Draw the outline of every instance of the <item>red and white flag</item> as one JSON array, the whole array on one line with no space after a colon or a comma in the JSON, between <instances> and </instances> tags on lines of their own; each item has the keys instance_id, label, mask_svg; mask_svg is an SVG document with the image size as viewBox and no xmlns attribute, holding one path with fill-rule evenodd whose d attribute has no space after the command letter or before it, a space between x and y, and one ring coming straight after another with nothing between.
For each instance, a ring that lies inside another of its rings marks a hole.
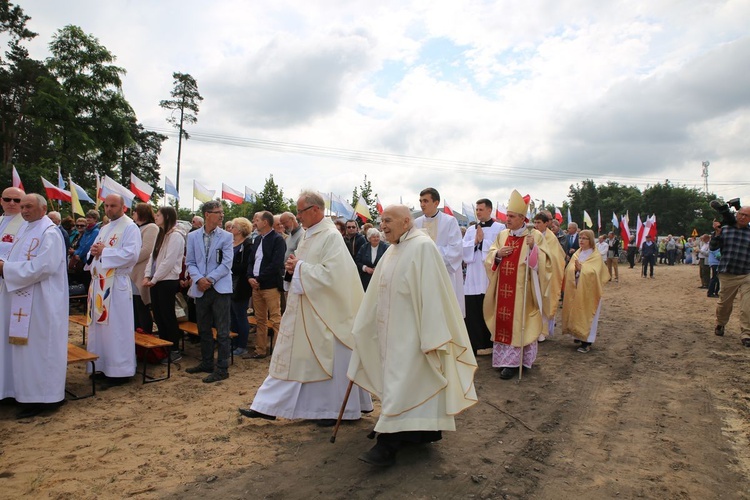
<instances>
[{"instance_id":1,"label":"red and white flag","mask_svg":"<svg viewBox=\"0 0 750 500\"><path fill-rule=\"evenodd\" d=\"M639 214L637 215L636 230L636 244L639 249L642 245L644 237L644 226Z\"/></svg>"},{"instance_id":2,"label":"red and white flag","mask_svg":"<svg viewBox=\"0 0 750 500\"><path fill-rule=\"evenodd\" d=\"M383 215L382 214L384 210L382 205L380 201L378 196L376 196L376 209L379 215Z\"/></svg>"},{"instance_id":3,"label":"red and white flag","mask_svg":"<svg viewBox=\"0 0 750 500\"><path fill-rule=\"evenodd\" d=\"M153 188L144 181L140 179L131 172L130 183L130 191L141 199L142 201L147 202L149 201L153 192Z\"/></svg>"},{"instance_id":4,"label":"red and white flag","mask_svg":"<svg viewBox=\"0 0 750 500\"><path fill-rule=\"evenodd\" d=\"M22 182L18 173L14 165L12 168L12 187L15 187L22 190L23 191L25 191Z\"/></svg>"},{"instance_id":5,"label":"red and white flag","mask_svg":"<svg viewBox=\"0 0 750 500\"><path fill-rule=\"evenodd\" d=\"M619 227L623 244L623 248L626 248L630 241L630 236L628 224L628 221L625 215L623 215L620 222Z\"/></svg>"},{"instance_id":6,"label":"red and white flag","mask_svg":"<svg viewBox=\"0 0 750 500\"><path fill-rule=\"evenodd\" d=\"M555 207L555 211L554 218L561 224L563 220L563 216L559 208Z\"/></svg>"},{"instance_id":7,"label":"red and white flag","mask_svg":"<svg viewBox=\"0 0 750 500\"><path fill-rule=\"evenodd\" d=\"M447 200L444 200L444 210L443 210L445 214L455 217L453 210L450 207L447 202Z\"/></svg>"},{"instance_id":8,"label":"red and white flag","mask_svg":"<svg viewBox=\"0 0 750 500\"><path fill-rule=\"evenodd\" d=\"M222 183L222 193L221 198L225 200L230 201L236 204L242 204L245 200L245 195L241 192L233 189L224 183Z\"/></svg>"},{"instance_id":9,"label":"red and white flag","mask_svg":"<svg viewBox=\"0 0 750 500\"><path fill-rule=\"evenodd\" d=\"M507 222L507 208L503 205L497 204L495 215L496 220L503 223Z\"/></svg>"},{"instance_id":10,"label":"red and white flag","mask_svg":"<svg viewBox=\"0 0 750 500\"><path fill-rule=\"evenodd\" d=\"M651 214L653 215L647 220L647 224L648 224L650 229L648 234L652 237L653 241L656 242L658 234L657 229L656 218L655 214Z\"/></svg>"},{"instance_id":11,"label":"red and white flag","mask_svg":"<svg viewBox=\"0 0 750 500\"><path fill-rule=\"evenodd\" d=\"M72 198L70 192L65 190L61 189L55 185L45 179L46 178L41 177L42 182L48 199L53 200L59 200L67 202L71 202Z\"/></svg>"},{"instance_id":12,"label":"red and white flag","mask_svg":"<svg viewBox=\"0 0 750 500\"><path fill-rule=\"evenodd\" d=\"M598 209L597 212L598 231L598 233L601 233L602 225L601 220L601 216L600 209Z\"/></svg>"}]
</instances>

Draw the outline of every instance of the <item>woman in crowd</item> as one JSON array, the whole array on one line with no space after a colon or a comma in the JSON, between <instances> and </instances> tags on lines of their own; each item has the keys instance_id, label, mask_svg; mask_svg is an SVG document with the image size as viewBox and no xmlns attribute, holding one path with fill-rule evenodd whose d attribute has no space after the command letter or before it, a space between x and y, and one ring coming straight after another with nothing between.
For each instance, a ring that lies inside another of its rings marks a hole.
<instances>
[{"instance_id":1,"label":"woman in crowd","mask_svg":"<svg viewBox=\"0 0 750 500\"><path fill-rule=\"evenodd\" d=\"M248 219L242 217L232 220L231 231L233 238L234 257L232 267L232 276L233 288L230 306L230 330L238 334L233 355L240 356L248 352L249 325L247 317L247 311L252 291L249 283L246 277L252 245L249 237L252 232L252 225Z\"/></svg>"},{"instance_id":2,"label":"woman in crowd","mask_svg":"<svg viewBox=\"0 0 750 500\"><path fill-rule=\"evenodd\" d=\"M149 288L142 285L146 267L153 250L160 228L156 225L151 205L144 203L138 203L133 212L133 220L140 230L142 245L137 262L130 274L133 290L134 327L148 333L153 333L153 322L149 306L151 302Z\"/></svg>"},{"instance_id":3,"label":"woman in crowd","mask_svg":"<svg viewBox=\"0 0 750 500\"><path fill-rule=\"evenodd\" d=\"M182 266L185 243L184 237L176 230L177 214L173 207L166 206L159 209L154 220L159 229L153 250L146 266L143 282L144 287L150 288L151 300L154 318L158 328L160 338L173 343L170 354L171 361L175 362L181 359L179 348L180 333L175 311L175 296L179 289L179 278Z\"/></svg>"},{"instance_id":4,"label":"woman in crowd","mask_svg":"<svg viewBox=\"0 0 750 500\"><path fill-rule=\"evenodd\" d=\"M595 238L592 230L582 230L579 237L580 247L572 256L565 270L563 308L562 306L563 333L571 334L580 345L577 350L582 353L587 353L596 338L603 288L609 277L606 266L593 245Z\"/></svg>"},{"instance_id":5,"label":"woman in crowd","mask_svg":"<svg viewBox=\"0 0 750 500\"><path fill-rule=\"evenodd\" d=\"M367 239L370 244L361 246L355 258L355 262L359 271L360 277L364 290L367 290L371 277L374 272L376 266L387 248L387 244L381 240L380 232L376 228L371 228L366 232Z\"/></svg>"}]
</instances>

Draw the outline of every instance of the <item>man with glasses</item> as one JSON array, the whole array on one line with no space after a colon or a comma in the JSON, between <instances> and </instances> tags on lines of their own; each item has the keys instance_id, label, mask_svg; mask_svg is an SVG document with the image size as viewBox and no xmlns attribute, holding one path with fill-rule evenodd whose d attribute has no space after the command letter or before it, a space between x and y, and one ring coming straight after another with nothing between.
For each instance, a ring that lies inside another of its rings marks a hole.
<instances>
[{"instance_id":1,"label":"man with glasses","mask_svg":"<svg viewBox=\"0 0 750 500\"><path fill-rule=\"evenodd\" d=\"M721 256L718 268L720 285L719 300L716 310L716 318L715 335L723 336L732 311L735 298L739 294L741 341L743 346L750 347L750 226L750 207L746 206L739 209L736 213L736 222L734 226L728 225L716 229L710 241L710 250L721 250Z\"/></svg>"},{"instance_id":2,"label":"man with glasses","mask_svg":"<svg viewBox=\"0 0 750 500\"><path fill-rule=\"evenodd\" d=\"M319 426L334 425L347 390L348 382L346 374L354 342L352 333L353 323L364 294L354 261L350 258L340 235L330 218L324 216L325 201L317 192L305 191L297 200L297 216L306 231L296 252L290 255L285 265L287 272L292 275L286 311L282 318L269 370L269 375L258 390L249 409L239 407L239 411L244 417L274 420L278 417L316 420ZM342 419L356 420L361 418L361 413L373 410L371 396L365 391L354 385Z\"/></svg>"},{"instance_id":3,"label":"man with glasses","mask_svg":"<svg viewBox=\"0 0 750 500\"><path fill-rule=\"evenodd\" d=\"M23 191L15 187L9 187L3 191L0 203L3 209L3 215L0 219L0 257L9 252L24 221L22 216L20 207L21 199L25 194Z\"/></svg>"},{"instance_id":4,"label":"man with glasses","mask_svg":"<svg viewBox=\"0 0 750 500\"><path fill-rule=\"evenodd\" d=\"M223 210L219 201L213 200L204 203L201 207L204 222L202 229L188 233L186 265L193 283L187 294L195 299L197 322L201 346L201 362L197 365L186 369L186 373L209 373L202 382L211 383L227 379L231 345L229 336L230 308L232 291L233 235L222 228ZM217 329L218 358L214 364L214 343L212 326Z\"/></svg>"},{"instance_id":5,"label":"man with glasses","mask_svg":"<svg viewBox=\"0 0 750 500\"><path fill-rule=\"evenodd\" d=\"M365 237L359 233L359 228L356 220L353 219L346 221L344 239L347 248L353 260L354 260L362 245L366 243Z\"/></svg>"}]
</instances>

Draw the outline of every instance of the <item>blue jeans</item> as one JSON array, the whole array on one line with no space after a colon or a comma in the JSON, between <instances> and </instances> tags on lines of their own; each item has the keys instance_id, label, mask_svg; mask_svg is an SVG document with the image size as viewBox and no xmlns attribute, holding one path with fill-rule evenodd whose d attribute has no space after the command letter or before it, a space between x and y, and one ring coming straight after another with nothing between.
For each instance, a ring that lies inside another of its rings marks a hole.
<instances>
[{"instance_id":1,"label":"blue jeans","mask_svg":"<svg viewBox=\"0 0 750 500\"><path fill-rule=\"evenodd\" d=\"M247 317L247 312L249 301L249 297L245 299L236 300L232 297L230 309L230 329L238 334L235 344L237 348L247 348L249 333L249 325Z\"/></svg>"},{"instance_id":2,"label":"blue jeans","mask_svg":"<svg viewBox=\"0 0 750 500\"><path fill-rule=\"evenodd\" d=\"M210 288L204 292L203 296L195 299L198 331L200 336L202 364L206 369L214 368L214 359L213 355L214 345L212 326L216 328L217 334L218 354L215 371L221 373L227 373L231 350L229 332L231 294L221 294Z\"/></svg>"},{"instance_id":3,"label":"blue jeans","mask_svg":"<svg viewBox=\"0 0 750 500\"><path fill-rule=\"evenodd\" d=\"M720 284L718 274L718 265L711 265L710 268L711 273L711 277L709 283L707 294L710 295L718 295L720 288Z\"/></svg>"}]
</instances>

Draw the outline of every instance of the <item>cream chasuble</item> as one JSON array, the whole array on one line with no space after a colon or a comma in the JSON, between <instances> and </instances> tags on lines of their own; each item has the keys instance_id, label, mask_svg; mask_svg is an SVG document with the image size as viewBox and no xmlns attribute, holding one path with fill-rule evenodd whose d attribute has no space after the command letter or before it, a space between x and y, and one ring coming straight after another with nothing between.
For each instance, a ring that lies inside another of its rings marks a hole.
<instances>
[{"instance_id":1,"label":"cream chasuble","mask_svg":"<svg viewBox=\"0 0 750 500\"><path fill-rule=\"evenodd\" d=\"M354 325L354 350L347 374L357 385L378 396L382 402L381 415L374 430L388 433L411 430L455 430L454 416L477 402L473 378L477 366L463 320L441 255L427 235L415 228L404 234L398 244L390 245L376 268Z\"/></svg>"},{"instance_id":2,"label":"cream chasuble","mask_svg":"<svg viewBox=\"0 0 750 500\"><path fill-rule=\"evenodd\" d=\"M593 322L598 310L603 293L603 289L609 278L609 274L603 259L599 258L598 252L594 251L584 260L579 249L572 257L565 271L565 290L562 313L562 332L569 334L580 340L587 341L591 332ZM580 260L582 265L578 278L576 278L575 262Z\"/></svg>"},{"instance_id":3,"label":"cream chasuble","mask_svg":"<svg viewBox=\"0 0 750 500\"><path fill-rule=\"evenodd\" d=\"M546 290L542 290L542 312L547 321L554 318L558 309L565 267L565 253L557 238L549 228L543 234L545 240L546 250L546 254L550 263L551 276L548 282Z\"/></svg>"},{"instance_id":4,"label":"cream chasuble","mask_svg":"<svg viewBox=\"0 0 750 500\"><path fill-rule=\"evenodd\" d=\"M67 273L62 235L47 216L28 224L20 233L4 265L4 279L0 291L0 316L5 319L0 327L2 338L3 365L0 369L0 398L11 397L22 403L54 403L63 400L67 365L68 315L68 296ZM8 340L9 329L20 340L11 345ZM9 328L15 323L16 328L25 322L26 328L15 329ZM25 298L33 296L33 301Z\"/></svg>"},{"instance_id":5,"label":"cream chasuble","mask_svg":"<svg viewBox=\"0 0 750 500\"><path fill-rule=\"evenodd\" d=\"M465 317L464 284L462 266L463 258L463 238L457 220L453 217L442 212L438 211L434 217L421 216L414 221L414 227L422 230L435 242L451 281L462 317Z\"/></svg>"}]
</instances>

